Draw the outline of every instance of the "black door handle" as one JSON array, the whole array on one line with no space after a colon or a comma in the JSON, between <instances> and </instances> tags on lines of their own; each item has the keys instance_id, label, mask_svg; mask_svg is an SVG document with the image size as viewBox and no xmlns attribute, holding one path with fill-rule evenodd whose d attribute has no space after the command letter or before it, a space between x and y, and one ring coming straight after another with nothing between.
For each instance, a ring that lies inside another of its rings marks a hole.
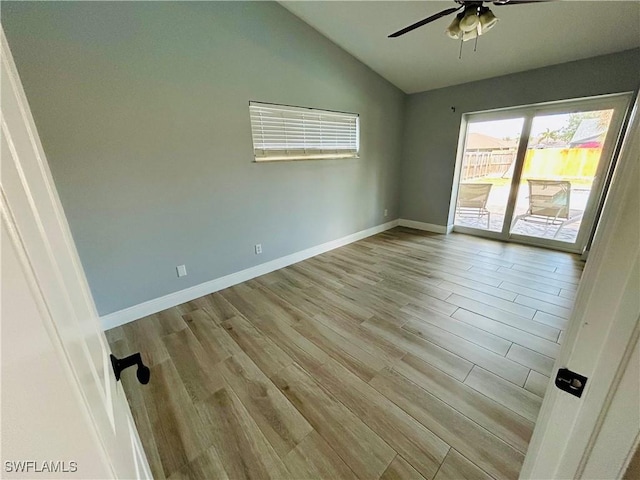
<instances>
[{"instance_id":1,"label":"black door handle","mask_svg":"<svg viewBox=\"0 0 640 480\"><path fill-rule=\"evenodd\" d=\"M137 365L137 370L136 375L141 384L147 384L150 379L150 370L143 362L140 353L136 353L122 359L118 359L112 354L110 354L111 361L116 380L119 381L123 370L133 365Z\"/></svg>"}]
</instances>

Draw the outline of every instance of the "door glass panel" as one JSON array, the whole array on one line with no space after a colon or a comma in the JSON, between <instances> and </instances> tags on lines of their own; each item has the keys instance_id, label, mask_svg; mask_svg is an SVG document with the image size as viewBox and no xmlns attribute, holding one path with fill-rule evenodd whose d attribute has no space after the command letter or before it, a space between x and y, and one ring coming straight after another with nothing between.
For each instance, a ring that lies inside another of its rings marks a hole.
<instances>
[{"instance_id":1,"label":"door glass panel","mask_svg":"<svg viewBox=\"0 0 640 480\"><path fill-rule=\"evenodd\" d=\"M614 110L600 110L576 113L542 115L534 117L519 185L510 233L571 243L575 244L592 188L593 182L601 159L603 146Z\"/></svg>"},{"instance_id":2,"label":"door glass panel","mask_svg":"<svg viewBox=\"0 0 640 480\"><path fill-rule=\"evenodd\" d=\"M468 123L459 186L454 225L497 232L502 232L519 141L524 121L524 117L503 120Z\"/></svg>"}]
</instances>

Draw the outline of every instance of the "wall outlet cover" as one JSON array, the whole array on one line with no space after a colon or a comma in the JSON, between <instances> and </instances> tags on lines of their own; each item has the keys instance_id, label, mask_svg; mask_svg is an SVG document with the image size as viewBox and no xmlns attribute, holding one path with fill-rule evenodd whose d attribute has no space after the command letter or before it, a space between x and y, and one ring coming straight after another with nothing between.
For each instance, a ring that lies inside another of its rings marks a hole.
<instances>
[{"instance_id":1,"label":"wall outlet cover","mask_svg":"<svg viewBox=\"0 0 640 480\"><path fill-rule=\"evenodd\" d=\"M181 265L176 267L177 275L178 277L182 277L187 275L186 265Z\"/></svg>"}]
</instances>

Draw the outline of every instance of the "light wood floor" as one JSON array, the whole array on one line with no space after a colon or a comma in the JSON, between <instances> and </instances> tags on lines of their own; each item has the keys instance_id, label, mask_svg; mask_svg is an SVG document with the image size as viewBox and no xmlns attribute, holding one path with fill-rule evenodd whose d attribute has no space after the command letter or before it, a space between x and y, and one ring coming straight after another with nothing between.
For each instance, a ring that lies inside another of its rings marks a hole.
<instances>
[{"instance_id":1,"label":"light wood floor","mask_svg":"<svg viewBox=\"0 0 640 480\"><path fill-rule=\"evenodd\" d=\"M139 350L152 371L150 384L138 385L133 371L125 371L123 382L155 478L392 479L514 478L518 476L569 314L583 265L574 255L458 235L439 236L398 228L109 331L108 336L115 355L124 356Z\"/></svg>"}]
</instances>

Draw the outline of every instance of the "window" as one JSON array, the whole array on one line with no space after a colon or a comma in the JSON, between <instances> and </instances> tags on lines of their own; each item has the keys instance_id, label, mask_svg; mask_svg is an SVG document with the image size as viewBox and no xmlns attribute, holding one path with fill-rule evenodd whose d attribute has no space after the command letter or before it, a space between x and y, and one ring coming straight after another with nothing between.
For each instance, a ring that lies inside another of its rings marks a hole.
<instances>
[{"instance_id":1,"label":"window","mask_svg":"<svg viewBox=\"0 0 640 480\"><path fill-rule=\"evenodd\" d=\"M342 158L358 158L359 146L359 114L346 113L262 103L250 102L250 115L255 161L264 161Z\"/></svg>"}]
</instances>

